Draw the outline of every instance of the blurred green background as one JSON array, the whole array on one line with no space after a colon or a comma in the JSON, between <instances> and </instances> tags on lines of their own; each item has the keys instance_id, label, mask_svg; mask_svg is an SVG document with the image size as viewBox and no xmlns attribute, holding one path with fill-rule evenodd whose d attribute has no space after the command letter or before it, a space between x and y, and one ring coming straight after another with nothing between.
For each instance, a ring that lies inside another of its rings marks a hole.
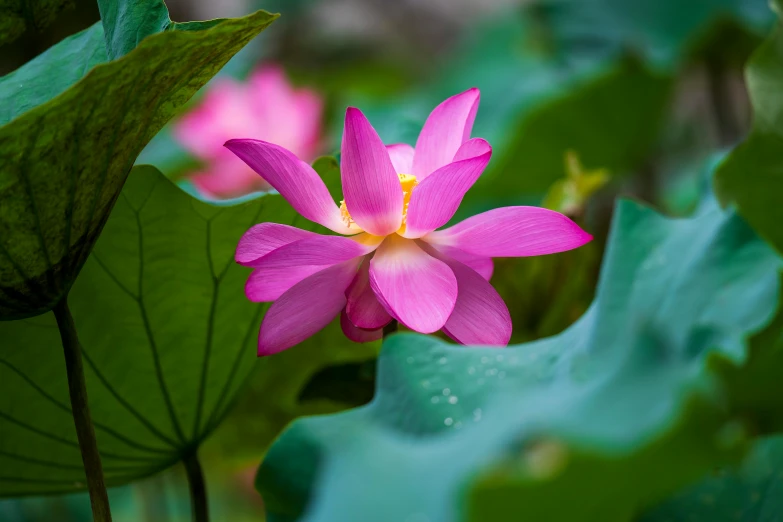
<instances>
[{"instance_id":1,"label":"blurred green background","mask_svg":"<svg viewBox=\"0 0 783 522\"><path fill-rule=\"evenodd\" d=\"M492 281L509 306L514 324L513 344L555 334L578 319L591 303L615 198L622 195L646 202L670 215L683 216L695 208L707 180L705 173L724 149L739 142L750 128L750 107L742 73L747 58L773 25L774 16L764 0L536 0L402 0L392 3L382 0L169 0L172 19L180 21L244 15L257 9L283 13L283 17L234 58L220 74L242 79L262 63L281 63L294 83L320 92L325 98L324 154L338 152L344 107L357 105L366 113L386 143L413 142L428 112L444 98L470 87L480 87L482 97L473 135L489 139L495 151L486 173L467 196L455 220L504 204L541 204L569 214L597 238L586 247L554 257L497 260ZM373 356L379 347L370 345L342 364L328 358L295 372L299 359L340 344L343 350L355 350L332 325L315 339L277 356L279 368L292 368L277 379L256 377L267 362L261 359L234 411L202 450L213 520L238 522L263 519L263 501L251 486L255 470L269 444L289 421L300 415L331 412L370 401L373 390ZM115 521L178 521L191 519L186 483L181 469L174 469L131 486L110 491ZM21 38L0 47L0 73L7 74L61 40L99 20L98 8L92 0L73 0L49 26L28 25ZM90 521L87 495L0 500L0 522ZM153 163L169 177L184 182L200 164L175 141L168 126L149 145L136 164Z\"/></svg>"}]
</instances>

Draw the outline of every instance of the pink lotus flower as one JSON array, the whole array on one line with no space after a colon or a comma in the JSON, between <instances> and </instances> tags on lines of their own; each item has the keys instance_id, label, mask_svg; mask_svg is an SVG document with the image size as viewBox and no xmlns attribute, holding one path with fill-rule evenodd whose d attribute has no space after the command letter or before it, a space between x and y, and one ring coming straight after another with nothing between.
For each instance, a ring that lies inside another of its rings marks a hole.
<instances>
[{"instance_id":1,"label":"pink lotus flower","mask_svg":"<svg viewBox=\"0 0 783 522\"><path fill-rule=\"evenodd\" d=\"M271 142L286 148L307 161L315 159L321 127L322 101L316 93L305 89L294 90L288 82L282 69L274 65L267 65L250 76L247 83L240 83L230 79L218 79L204 97L199 106L179 120L173 130L175 138L194 155L206 163L206 168L191 178L199 191L209 197L234 197L258 190L269 190L269 185L245 164L223 147L224 142L234 136L241 135Z\"/></svg>"},{"instance_id":2,"label":"pink lotus flower","mask_svg":"<svg viewBox=\"0 0 783 522\"><path fill-rule=\"evenodd\" d=\"M345 336L360 343L380 338L383 327L393 319L418 332L431 333L441 329L453 339L464 344L507 345L511 334L511 318L503 300L488 282L493 268L492 257L534 256L571 250L589 242L593 238L563 214L541 208L520 206L495 209L467 219L451 227L438 231L455 213L463 197L488 164L492 149L484 139L469 138L479 101L479 90L472 89L443 101L428 117L414 148L405 144L385 145L359 109L347 109L342 146L341 176L345 199L339 208L315 171L285 148L262 141L238 138L225 145L269 182L302 216L347 237L325 236L281 224L264 223L253 226L239 241L235 261L255 269L246 283L247 298L260 302L273 301L260 327L258 355L270 355L295 345L322 329L339 313Z\"/></svg>"}]
</instances>

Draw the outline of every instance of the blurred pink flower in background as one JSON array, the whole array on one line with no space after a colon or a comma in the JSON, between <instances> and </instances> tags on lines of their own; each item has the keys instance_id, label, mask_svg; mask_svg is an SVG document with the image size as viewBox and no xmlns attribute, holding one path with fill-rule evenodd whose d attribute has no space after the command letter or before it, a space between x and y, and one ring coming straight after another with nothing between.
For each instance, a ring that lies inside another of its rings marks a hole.
<instances>
[{"instance_id":1,"label":"blurred pink flower in background","mask_svg":"<svg viewBox=\"0 0 783 522\"><path fill-rule=\"evenodd\" d=\"M174 124L174 136L188 151L204 163L205 167L190 178L200 192L208 197L223 198L235 197L259 190L267 190L271 188L259 175L223 146L226 141L237 136L241 136L271 142L293 152L302 160L310 162L318 154L323 103L318 93L307 89L295 89L288 81L282 68L276 65L265 65L249 77L244 83L228 78L220 78L214 82L198 105Z\"/></svg>"}]
</instances>

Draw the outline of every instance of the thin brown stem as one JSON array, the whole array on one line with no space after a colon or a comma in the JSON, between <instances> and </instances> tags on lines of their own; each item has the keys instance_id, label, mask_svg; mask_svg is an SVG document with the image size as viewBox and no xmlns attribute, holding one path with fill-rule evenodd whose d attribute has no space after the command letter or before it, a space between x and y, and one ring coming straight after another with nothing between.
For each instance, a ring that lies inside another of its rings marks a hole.
<instances>
[{"instance_id":1,"label":"thin brown stem","mask_svg":"<svg viewBox=\"0 0 783 522\"><path fill-rule=\"evenodd\" d=\"M81 347L77 334L74 322L67 304L67 295L54 307L53 311L60 331L64 352L72 413L86 476L87 484L90 497L94 522L112 522L109 502L103 474L102 465L94 429L91 419L82 360Z\"/></svg>"}]
</instances>

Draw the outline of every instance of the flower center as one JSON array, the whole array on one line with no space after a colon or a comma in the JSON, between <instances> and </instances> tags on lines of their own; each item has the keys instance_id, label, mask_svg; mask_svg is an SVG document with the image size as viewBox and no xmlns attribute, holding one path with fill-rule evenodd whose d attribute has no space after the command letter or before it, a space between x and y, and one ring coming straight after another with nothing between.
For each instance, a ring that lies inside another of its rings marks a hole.
<instances>
[{"instance_id":1,"label":"flower center","mask_svg":"<svg viewBox=\"0 0 783 522\"><path fill-rule=\"evenodd\" d=\"M346 226L350 227L356 224L355 223L347 209L346 205L345 200L341 200L340 207L341 217Z\"/></svg>"},{"instance_id":2,"label":"flower center","mask_svg":"<svg viewBox=\"0 0 783 522\"><path fill-rule=\"evenodd\" d=\"M402 221L403 225L406 223L407 213L412 192L418 182L415 176L410 174L398 174L398 175L403 191L404 198L403 203L403 219Z\"/></svg>"},{"instance_id":3,"label":"flower center","mask_svg":"<svg viewBox=\"0 0 783 522\"><path fill-rule=\"evenodd\" d=\"M404 232L405 228L408 208L412 192L415 187L418 183L417 179L414 175L408 174L398 174L399 179L403 192L403 215L401 229L397 232ZM354 226L355 223L348 210L344 199L340 203L340 210L342 219L347 226Z\"/></svg>"}]
</instances>

